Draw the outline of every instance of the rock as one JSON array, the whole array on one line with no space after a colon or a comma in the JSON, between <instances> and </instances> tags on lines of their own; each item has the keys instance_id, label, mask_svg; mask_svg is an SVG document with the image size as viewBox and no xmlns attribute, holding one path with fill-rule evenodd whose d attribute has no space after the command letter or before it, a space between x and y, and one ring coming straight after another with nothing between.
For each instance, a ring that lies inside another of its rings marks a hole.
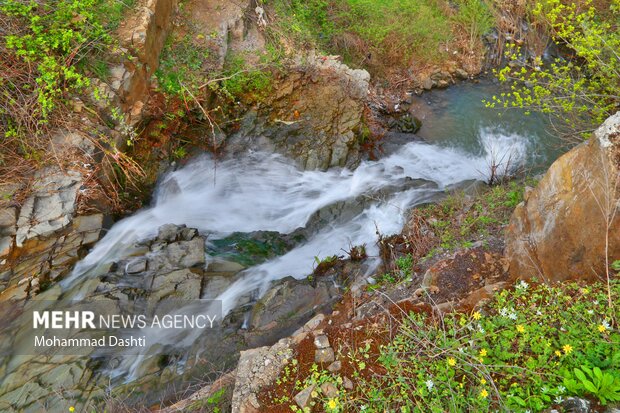
<instances>
[{"instance_id":1,"label":"rock","mask_svg":"<svg viewBox=\"0 0 620 413\"><path fill-rule=\"evenodd\" d=\"M145 271L146 271L147 266L147 262L146 258L142 257L140 257L129 262L125 267L125 273L131 275L141 273Z\"/></svg>"},{"instance_id":2,"label":"rock","mask_svg":"<svg viewBox=\"0 0 620 413\"><path fill-rule=\"evenodd\" d=\"M584 399L576 397L569 397L561 403L565 413L591 413L590 401Z\"/></svg>"},{"instance_id":3,"label":"rock","mask_svg":"<svg viewBox=\"0 0 620 413\"><path fill-rule=\"evenodd\" d=\"M315 353L315 362L318 363L330 363L334 362L335 358L334 350L330 347L326 348L321 348L316 350Z\"/></svg>"},{"instance_id":4,"label":"rock","mask_svg":"<svg viewBox=\"0 0 620 413\"><path fill-rule=\"evenodd\" d=\"M25 201L20 212L17 224L16 241L17 247L22 247L25 240L37 237L42 238L68 226L71 222L75 207L75 203L81 180L81 174L74 171L63 172L57 167L49 167L38 172L33 185L33 193Z\"/></svg>"},{"instance_id":5,"label":"rock","mask_svg":"<svg viewBox=\"0 0 620 413\"><path fill-rule=\"evenodd\" d=\"M456 76L460 79L463 80L465 80L469 78L469 76L468 72L461 68L457 68L455 71Z\"/></svg>"},{"instance_id":6,"label":"rock","mask_svg":"<svg viewBox=\"0 0 620 413\"><path fill-rule=\"evenodd\" d=\"M620 157L620 111L609 118L597 129L592 138L569 151L553 163L538 185L514 211L506 235L506 256L509 262L511 279L535 277L548 281L560 281L568 279L594 280L605 274L605 252L611 258L620 257L620 195L618 188ZM604 244L608 234L608 246Z\"/></svg>"},{"instance_id":7,"label":"rock","mask_svg":"<svg viewBox=\"0 0 620 413\"><path fill-rule=\"evenodd\" d=\"M327 336L323 335L318 335L320 336L315 337L314 342L315 347L318 349L322 349L329 348L330 346L329 340Z\"/></svg>"},{"instance_id":8,"label":"rock","mask_svg":"<svg viewBox=\"0 0 620 413\"><path fill-rule=\"evenodd\" d=\"M305 409L305 408L310 406L310 402L311 402L313 398L312 394L315 390L316 386L312 385L304 389L294 396L294 400L301 409Z\"/></svg>"},{"instance_id":9,"label":"rock","mask_svg":"<svg viewBox=\"0 0 620 413\"><path fill-rule=\"evenodd\" d=\"M425 90L431 90L433 86L433 82L431 78L429 77L428 77L424 79L423 80L421 83L422 88Z\"/></svg>"},{"instance_id":10,"label":"rock","mask_svg":"<svg viewBox=\"0 0 620 413\"><path fill-rule=\"evenodd\" d=\"M158 232L157 241L164 242L174 242L180 234L178 232L186 226L179 226L172 224L166 224L159 227Z\"/></svg>"},{"instance_id":11,"label":"rock","mask_svg":"<svg viewBox=\"0 0 620 413\"><path fill-rule=\"evenodd\" d=\"M330 398L334 398L338 396L338 390L336 386L332 383L328 382L324 382L320 387L321 391L325 397Z\"/></svg>"},{"instance_id":12,"label":"rock","mask_svg":"<svg viewBox=\"0 0 620 413\"><path fill-rule=\"evenodd\" d=\"M232 399L232 412L238 412L245 401L259 394L261 388L270 384L276 380L281 370L289 361L292 357L291 343L289 339L282 339L272 346L259 347L241 352L237 368L235 383ZM265 363L265 360L270 360L270 363Z\"/></svg>"},{"instance_id":13,"label":"rock","mask_svg":"<svg viewBox=\"0 0 620 413\"><path fill-rule=\"evenodd\" d=\"M13 243L13 238L9 236L8 237L4 237L0 238L0 257L4 257L8 255L10 253Z\"/></svg>"},{"instance_id":14,"label":"rock","mask_svg":"<svg viewBox=\"0 0 620 413\"><path fill-rule=\"evenodd\" d=\"M352 390L354 386L352 381L347 377L344 377L343 380L343 384L344 388L348 390Z\"/></svg>"},{"instance_id":15,"label":"rock","mask_svg":"<svg viewBox=\"0 0 620 413\"><path fill-rule=\"evenodd\" d=\"M67 153L77 150L78 154L92 155L95 151L95 145L91 140L79 133L69 130L59 130L52 135L51 140L51 144L53 151L57 154ZM79 101L82 106L84 105Z\"/></svg>"},{"instance_id":16,"label":"rock","mask_svg":"<svg viewBox=\"0 0 620 413\"><path fill-rule=\"evenodd\" d=\"M328 366L328 371L332 372L333 373L340 371L342 367L342 365L341 361L337 360Z\"/></svg>"},{"instance_id":17,"label":"rock","mask_svg":"<svg viewBox=\"0 0 620 413\"><path fill-rule=\"evenodd\" d=\"M339 289L333 283L326 280L320 280L314 288L308 280L295 280L291 276L283 279L276 285L266 292L253 309L250 324L253 329L263 329L274 321L278 324L285 326L300 318L310 318L318 310L322 310L327 308L340 297Z\"/></svg>"},{"instance_id":18,"label":"rock","mask_svg":"<svg viewBox=\"0 0 620 413\"><path fill-rule=\"evenodd\" d=\"M9 207L0 209L0 235L15 235L16 231L17 217L17 209L14 207Z\"/></svg>"},{"instance_id":19,"label":"rock","mask_svg":"<svg viewBox=\"0 0 620 413\"><path fill-rule=\"evenodd\" d=\"M326 169L333 166L353 166L360 162L360 145L357 136L360 132L364 108L367 100L370 75L364 70L354 70L343 64L334 56L310 56L297 67L289 70L289 74L274 84L275 95L268 97L259 113L249 114L243 122L240 131L229 139L229 147L236 151L246 151L247 147L257 144L256 135L267 137L277 151L297 160L300 165L306 169Z\"/></svg>"},{"instance_id":20,"label":"rock","mask_svg":"<svg viewBox=\"0 0 620 413\"><path fill-rule=\"evenodd\" d=\"M308 321L304 326L304 330L307 331L311 331L317 328L320 324L325 318L325 315L321 313L322 314L318 314Z\"/></svg>"},{"instance_id":21,"label":"rock","mask_svg":"<svg viewBox=\"0 0 620 413\"><path fill-rule=\"evenodd\" d=\"M164 274L157 274L153 280L152 289L152 296L157 300L164 298L172 297L183 300L200 299L202 276L194 273L188 269L183 269Z\"/></svg>"},{"instance_id":22,"label":"rock","mask_svg":"<svg viewBox=\"0 0 620 413\"><path fill-rule=\"evenodd\" d=\"M237 262L222 260L218 260L216 261L210 262L207 268L207 271L210 272L236 273L246 268Z\"/></svg>"}]
</instances>

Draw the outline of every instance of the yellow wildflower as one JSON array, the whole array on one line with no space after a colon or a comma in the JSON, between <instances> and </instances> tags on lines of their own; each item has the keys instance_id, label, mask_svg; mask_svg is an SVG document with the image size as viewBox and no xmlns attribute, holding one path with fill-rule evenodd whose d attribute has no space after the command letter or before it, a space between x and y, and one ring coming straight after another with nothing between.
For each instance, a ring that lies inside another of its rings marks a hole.
<instances>
[{"instance_id":1,"label":"yellow wildflower","mask_svg":"<svg viewBox=\"0 0 620 413\"><path fill-rule=\"evenodd\" d=\"M519 333L524 333L525 331L525 329L523 325L517 325L517 327L516 328Z\"/></svg>"},{"instance_id":2,"label":"yellow wildflower","mask_svg":"<svg viewBox=\"0 0 620 413\"><path fill-rule=\"evenodd\" d=\"M556 350L555 353L555 355L559 357L561 356L561 352L558 350Z\"/></svg>"},{"instance_id":3,"label":"yellow wildflower","mask_svg":"<svg viewBox=\"0 0 620 413\"><path fill-rule=\"evenodd\" d=\"M483 349L480 350L479 354L482 358L483 357L487 355L487 350L483 348Z\"/></svg>"},{"instance_id":4,"label":"yellow wildflower","mask_svg":"<svg viewBox=\"0 0 620 413\"><path fill-rule=\"evenodd\" d=\"M334 409L336 408L338 404L336 400L334 399L330 399L328 402L328 406L330 409Z\"/></svg>"},{"instance_id":5,"label":"yellow wildflower","mask_svg":"<svg viewBox=\"0 0 620 413\"><path fill-rule=\"evenodd\" d=\"M481 384L483 385L487 383L485 379L483 377L480 381Z\"/></svg>"},{"instance_id":6,"label":"yellow wildflower","mask_svg":"<svg viewBox=\"0 0 620 413\"><path fill-rule=\"evenodd\" d=\"M562 347L564 354L568 355L569 354L573 351L573 347L571 345L567 344Z\"/></svg>"},{"instance_id":7,"label":"yellow wildflower","mask_svg":"<svg viewBox=\"0 0 620 413\"><path fill-rule=\"evenodd\" d=\"M455 366L456 364L456 360L454 358L450 357L447 360L448 365L451 366Z\"/></svg>"},{"instance_id":8,"label":"yellow wildflower","mask_svg":"<svg viewBox=\"0 0 620 413\"><path fill-rule=\"evenodd\" d=\"M473 313L472 316L474 319L475 320L480 320L481 316L480 312L477 311Z\"/></svg>"},{"instance_id":9,"label":"yellow wildflower","mask_svg":"<svg viewBox=\"0 0 620 413\"><path fill-rule=\"evenodd\" d=\"M75 407L74 406L70 406L69 408L69 412L73 412L75 411Z\"/></svg>"},{"instance_id":10,"label":"yellow wildflower","mask_svg":"<svg viewBox=\"0 0 620 413\"><path fill-rule=\"evenodd\" d=\"M489 397L488 396L488 391L485 389L483 389L480 393L480 397L483 398Z\"/></svg>"}]
</instances>

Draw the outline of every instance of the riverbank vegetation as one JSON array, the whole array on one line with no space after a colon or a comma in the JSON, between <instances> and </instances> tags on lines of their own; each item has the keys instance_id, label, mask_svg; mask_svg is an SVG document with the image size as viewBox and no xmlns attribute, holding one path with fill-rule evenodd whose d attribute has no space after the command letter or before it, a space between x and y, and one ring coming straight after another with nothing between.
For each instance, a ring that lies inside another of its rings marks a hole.
<instances>
[{"instance_id":1,"label":"riverbank vegetation","mask_svg":"<svg viewBox=\"0 0 620 413\"><path fill-rule=\"evenodd\" d=\"M491 30L494 23L489 3L479 0L460 0L452 4L439 0L407 1L385 0L378 1L360 0L313 0L309 1L287 0L269 0L264 3L271 8L275 25L269 29L273 37L284 39L293 45L316 47L329 53L342 55L346 63L369 69L373 74L383 76L398 75L430 65L440 65L456 57L464 57L479 61L483 54L482 36Z\"/></svg>"},{"instance_id":2,"label":"riverbank vegetation","mask_svg":"<svg viewBox=\"0 0 620 413\"><path fill-rule=\"evenodd\" d=\"M539 412L551 408L559 408L568 398L577 396L589 399L593 406L603 406L620 401L620 353L618 345L620 338L616 325L620 312L620 282L612 283L613 307L608 306L606 284L582 285L570 284L554 287L543 284L518 281L513 288L499 292L488 303L474 311L440 314L417 310L391 309L389 322L368 321L363 328L331 333L331 339L341 365L340 371L331 371L300 353L282 372L274 387L265 396L265 402L278 411L373 412L396 411L406 412L519 411ZM312 387L311 402L302 410L293 400L296 393Z\"/></svg>"},{"instance_id":3,"label":"riverbank vegetation","mask_svg":"<svg viewBox=\"0 0 620 413\"><path fill-rule=\"evenodd\" d=\"M558 0L543 0L532 3L527 11L532 26L542 32L543 37L560 48L556 55L545 55L544 50L534 53L518 43L510 43L504 53L508 63L504 68L496 71L499 80L509 85L509 89L495 96L492 102L488 102L488 107L511 108L523 108L552 115L558 132L565 134L569 138L587 138L593 129L618 110L620 103L620 33L618 25L620 21L620 2L616 0L597 2L586 0L575 2L565 2Z\"/></svg>"}]
</instances>

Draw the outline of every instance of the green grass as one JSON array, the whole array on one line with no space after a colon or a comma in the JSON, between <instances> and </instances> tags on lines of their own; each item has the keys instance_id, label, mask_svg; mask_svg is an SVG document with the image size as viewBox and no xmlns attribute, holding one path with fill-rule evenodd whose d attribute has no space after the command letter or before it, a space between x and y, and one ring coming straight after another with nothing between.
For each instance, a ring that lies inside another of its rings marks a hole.
<instances>
[{"instance_id":1,"label":"green grass","mask_svg":"<svg viewBox=\"0 0 620 413\"><path fill-rule=\"evenodd\" d=\"M210 52L209 48L197 46L192 40L191 36L186 35L180 39L176 39L169 37L162 52L158 69L156 74L161 90L166 94L170 96L184 96L186 93L186 89L195 90L200 84L204 77L200 72L204 61L210 57Z\"/></svg>"},{"instance_id":2,"label":"green grass","mask_svg":"<svg viewBox=\"0 0 620 413\"><path fill-rule=\"evenodd\" d=\"M464 29L476 37L489 30L492 23L491 15L483 0L461 0L452 6L443 0L271 0L266 4L276 12L276 28L270 29L275 38L283 36L299 45L315 45L326 52L343 55L348 63L388 70L391 65L406 65L413 59L415 63L439 63L450 57L442 51L453 40L454 28Z\"/></svg>"},{"instance_id":3,"label":"green grass","mask_svg":"<svg viewBox=\"0 0 620 413\"><path fill-rule=\"evenodd\" d=\"M498 235L498 230L507 225L513 210L523 199L524 184L515 182L492 187L490 190L478 197L470 204L462 194L456 194L449 197L440 204L434 204L414 211L428 221L439 241L438 247L449 250L469 246L471 243L493 234Z\"/></svg>"},{"instance_id":4,"label":"green grass","mask_svg":"<svg viewBox=\"0 0 620 413\"><path fill-rule=\"evenodd\" d=\"M585 286L570 284L554 287L518 281L513 289L500 292L484 307L470 314L450 313L440 318L428 316L423 313L411 313L400 320L394 320L398 327L390 331L368 333L368 337L337 345L338 357L346 366L348 376L355 384L352 390L343 387L343 377L315 365L306 370L293 363L296 371L281 374L280 383L295 380L292 394L313 384L331 383L339 389L335 397L327 398L317 386L313 403L322 412L437 412L492 411L539 412L558 405L569 396L585 397L601 405L620 400L620 334L616 323L620 314L620 283L616 280L611 285L613 308L608 306L606 286L601 283ZM299 411L288 394L273 395L274 403L286 403L292 411Z\"/></svg>"}]
</instances>

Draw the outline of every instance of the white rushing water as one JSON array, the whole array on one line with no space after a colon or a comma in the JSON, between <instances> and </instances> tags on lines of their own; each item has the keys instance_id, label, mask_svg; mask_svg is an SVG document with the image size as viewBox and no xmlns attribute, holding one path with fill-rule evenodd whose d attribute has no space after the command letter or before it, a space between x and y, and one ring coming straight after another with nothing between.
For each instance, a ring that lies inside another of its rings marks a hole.
<instances>
[{"instance_id":1,"label":"white rushing water","mask_svg":"<svg viewBox=\"0 0 620 413\"><path fill-rule=\"evenodd\" d=\"M301 171L289 160L279 155L255 152L241 158L224 160L215 164L211 157L203 156L165 177L156 190L154 205L116 223L106 235L75 268L71 276L62 282L65 288L77 282L93 268L128 256L137 241L154 236L160 226L167 223L184 224L208 234L210 242L233 232L247 232L266 230L288 233L305 226L309 218L318 210L333 203L352 199L387 187L405 177L425 179L436 183L441 191L445 186L472 179L487 180L491 164L500 162L498 170L502 171L507 163L516 168L525 162L528 142L524 137L499 133L481 128L480 137L484 153L469 154L459 150L414 142L405 145L395 153L381 160L363 162L356 170L334 169L327 171ZM255 289L263 291L273 281L289 275L299 278L311 273L314 258L338 254L354 245L366 244L370 254L374 253L377 229L384 235L401 231L407 209L428 199L438 190L421 188L392 194L373 201L363 212L347 222L334 223L320 230L308 242L277 258L249 269L218 298L224 300L224 313L234 308L237 298Z\"/></svg>"},{"instance_id":2,"label":"white rushing water","mask_svg":"<svg viewBox=\"0 0 620 413\"><path fill-rule=\"evenodd\" d=\"M365 244L369 255L377 254L377 231L385 235L399 232L403 226L407 210L417 204L425 202L449 185L472 179L487 180L491 164L501 163L497 169L503 172L508 162L513 169L525 163L528 141L524 137L480 129L482 153L472 154L459 150L414 142L408 143L391 155L378 161L366 161L353 171L345 169L334 169L327 171L302 171L293 162L279 155L259 152L249 153L242 158L230 159L215 163L211 157L203 156L163 178L156 192L153 206L117 222L61 284L66 289L73 287L96 272L97 267L130 256L134 243L156 235L160 226L167 223L184 224L207 234L209 242L224 237L233 232L272 231L288 233L305 226L312 215L322 208L341 201L351 200L384 189L380 198L367 199L362 212L348 220L339 219L324 226L310 236L307 242L276 258L242 271L229 287L215 299L221 300L224 315L235 308L240 298L255 291L262 295L272 282L287 276L302 278L311 273L315 259L338 254L354 245ZM111 376L124 375L130 381L142 362L142 357L128 357L112 372ZM419 186L393 193L388 188L406 177L431 181L437 186ZM173 333L151 340L159 345L173 344L176 348L190 347L195 337L176 337Z\"/></svg>"}]
</instances>

